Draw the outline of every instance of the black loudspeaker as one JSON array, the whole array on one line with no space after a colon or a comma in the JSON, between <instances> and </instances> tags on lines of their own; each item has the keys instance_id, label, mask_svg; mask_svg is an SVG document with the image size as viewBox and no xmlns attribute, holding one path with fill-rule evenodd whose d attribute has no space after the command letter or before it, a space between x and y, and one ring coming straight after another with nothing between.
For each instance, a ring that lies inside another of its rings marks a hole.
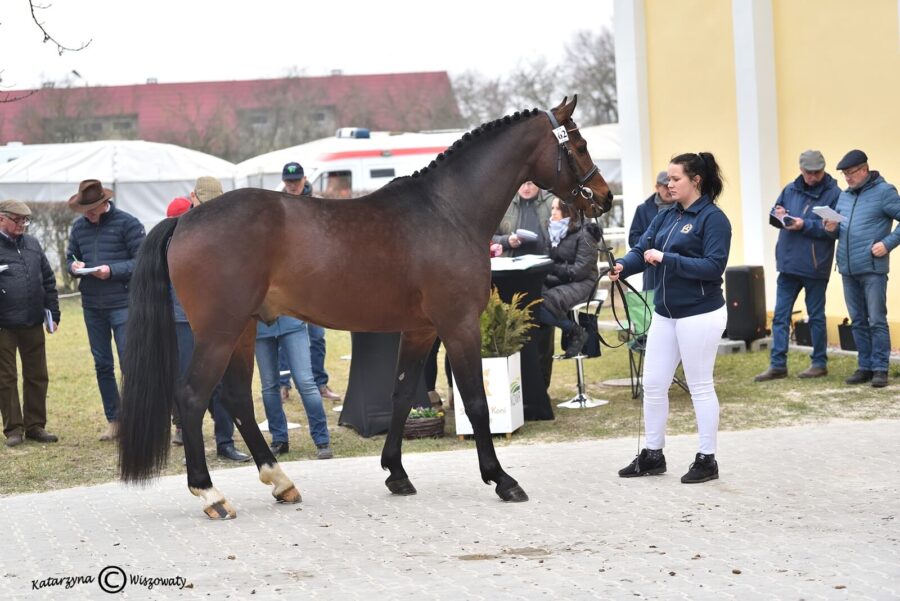
<instances>
[{"instance_id":1,"label":"black loudspeaker","mask_svg":"<svg viewBox=\"0 0 900 601\"><path fill-rule=\"evenodd\" d=\"M725 274L725 284L727 315L726 335L730 339L748 342L767 336L766 321L765 286L763 266L739 266L727 268Z\"/></svg>"},{"instance_id":2,"label":"black loudspeaker","mask_svg":"<svg viewBox=\"0 0 900 601\"><path fill-rule=\"evenodd\" d=\"M808 321L799 321L794 322L794 329L795 341L796 345L812 347L812 342L810 326Z\"/></svg>"}]
</instances>

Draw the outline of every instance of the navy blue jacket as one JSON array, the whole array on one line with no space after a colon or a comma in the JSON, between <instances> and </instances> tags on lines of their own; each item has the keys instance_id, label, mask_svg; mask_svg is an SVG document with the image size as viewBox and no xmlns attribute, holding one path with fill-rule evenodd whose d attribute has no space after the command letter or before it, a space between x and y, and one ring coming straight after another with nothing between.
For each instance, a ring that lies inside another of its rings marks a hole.
<instances>
[{"instance_id":1,"label":"navy blue jacket","mask_svg":"<svg viewBox=\"0 0 900 601\"><path fill-rule=\"evenodd\" d=\"M704 195L685 210L677 203L673 209L661 212L656 216L637 244L618 262L625 266L621 273L623 277L642 272L647 265L642 257L645 251L652 248L664 252L663 258L656 268L656 280L654 288L655 313L672 318L682 318L709 312L724 306L725 301L722 289L723 276L729 256L732 231L730 222L722 210Z\"/></svg>"},{"instance_id":2,"label":"navy blue jacket","mask_svg":"<svg viewBox=\"0 0 900 601\"><path fill-rule=\"evenodd\" d=\"M673 207L675 203L664 204L659 207L656 203L657 194L654 193L638 206L633 217L629 231L628 238L628 242L629 246L634 246L639 241L640 237L649 226L652 221L661 210L667 210Z\"/></svg>"},{"instance_id":3,"label":"navy blue jacket","mask_svg":"<svg viewBox=\"0 0 900 601\"><path fill-rule=\"evenodd\" d=\"M832 236L824 230L822 219L810 209L815 206L828 206L835 209L840 192L837 183L829 174L825 174L823 180L813 187L807 187L801 175L785 187L776 201L775 206L783 206L790 216L802 218L804 223L802 230L781 229L776 246L776 267L778 272L801 277L828 280L831 271L834 254L834 241Z\"/></svg>"},{"instance_id":4,"label":"navy blue jacket","mask_svg":"<svg viewBox=\"0 0 900 601\"><path fill-rule=\"evenodd\" d=\"M50 310L54 322L60 323L60 314L55 276L39 241L31 235L24 234L16 239L0 234L0 267L5 267L0 273L0 328L18 328L31 327L43 323L45 318L45 310Z\"/></svg>"},{"instance_id":5,"label":"navy blue jacket","mask_svg":"<svg viewBox=\"0 0 900 601\"><path fill-rule=\"evenodd\" d=\"M128 306L129 282L133 271L135 259L145 236L144 227L135 217L118 209L110 202L110 210L100 216L98 224L93 224L83 216L75 221L71 229L67 250L67 267L71 274L71 266L76 258L85 263L87 268L107 264L110 268L111 277L106 280L99 279L89 274L81 278L79 285L83 307L95 309L109 309L124 308Z\"/></svg>"}]
</instances>

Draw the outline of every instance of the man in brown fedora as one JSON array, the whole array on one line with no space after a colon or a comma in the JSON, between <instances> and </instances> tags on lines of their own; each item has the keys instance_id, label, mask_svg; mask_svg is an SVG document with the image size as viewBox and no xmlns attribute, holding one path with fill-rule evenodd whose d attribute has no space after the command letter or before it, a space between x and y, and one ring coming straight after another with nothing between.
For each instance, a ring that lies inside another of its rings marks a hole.
<instances>
[{"instance_id":1,"label":"man in brown fedora","mask_svg":"<svg viewBox=\"0 0 900 601\"><path fill-rule=\"evenodd\" d=\"M81 293L84 318L95 366L97 380L108 425L100 440L111 440L117 436L119 398L111 338L115 339L120 365L125 342L125 325L128 315L128 287L137 254L145 235L144 227L136 218L116 207L111 201L113 191L103 187L99 180L90 179L80 182L77 193L68 200L69 208L83 215L74 222L70 233L67 251L68 269L76 278L80 278L79 289Z\"/></svg>"},{"instance_id":2,"label":"man in brown fedora","mask_svg":"<svg viewBox=\"0 0 900 601\"><path fill-rule=\"evenodd\" d=\"M1 200L0 205L0 275L3 291L0 295L0 410L7 447L17 446L28 439L43 443L57 442L57 437L44 429L47 421L46 400L49 381L45 349L44 327L52 334L60 320L60 315L55 275L38 240L24 232L30 221L31 209L19 200ZM16 353L21 357L23 386L23 404L21 409L19 403Z\"/></svg>"}]
</instances>

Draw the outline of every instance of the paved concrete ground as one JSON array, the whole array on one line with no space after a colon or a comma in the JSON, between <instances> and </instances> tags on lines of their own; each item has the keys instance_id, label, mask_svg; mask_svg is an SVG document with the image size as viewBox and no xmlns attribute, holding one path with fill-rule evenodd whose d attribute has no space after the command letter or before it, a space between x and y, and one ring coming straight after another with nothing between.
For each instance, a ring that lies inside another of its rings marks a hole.
<instances>
[{"instance_id":1,"label":"paved concrete ground","mask_svg":"<svg viewBox=\"0 0 900 601\"><path fill-rule=\"evenodd\" d=\"M420 494L403 498L391 497L382 483L384 476L375 457L286 463L284 467L305 496L302 505L276 505L251 466L214 472L214 481L238 509L238 519L219 523L206 520L181 477L167 477L142 490L112 484L0 499L4 535L0 541L0 598L105 599L97 581L58 586L51 578L97 576L106 566L118 566L131 576L186 579L189 588L127 584L122 594L125 598L272 599L560 599L900 599L900 421L877 421L720 433L720 481L684 486L678 480L694 456L694 436L670 437L666 451L670 474L625 480L615 474L636 452L634 438L559 444L517 445L498 449L501 461L532 497L527 504L505 505L478 478L474 450L408 455L405 464ZM107 583L116 586L122 577L113 571Z\"/></svg>"}]
</instances>

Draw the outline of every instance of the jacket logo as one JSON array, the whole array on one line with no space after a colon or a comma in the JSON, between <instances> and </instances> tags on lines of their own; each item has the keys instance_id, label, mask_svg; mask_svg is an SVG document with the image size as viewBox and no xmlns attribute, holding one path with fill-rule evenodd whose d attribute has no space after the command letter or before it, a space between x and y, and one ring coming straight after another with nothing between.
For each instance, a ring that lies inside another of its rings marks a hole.
<instances>
[{"instance_id":1,"label":"jacket logo","mask_svg":"<svg viewBox=\"0 0 900 601\"><path fill-rule=\"evenodd\" d=\"M680 229L681 233L686 234L690 232L693 228L693 224L687 224L682 227L681 231Z\"/></svg>"}]
</instances>

